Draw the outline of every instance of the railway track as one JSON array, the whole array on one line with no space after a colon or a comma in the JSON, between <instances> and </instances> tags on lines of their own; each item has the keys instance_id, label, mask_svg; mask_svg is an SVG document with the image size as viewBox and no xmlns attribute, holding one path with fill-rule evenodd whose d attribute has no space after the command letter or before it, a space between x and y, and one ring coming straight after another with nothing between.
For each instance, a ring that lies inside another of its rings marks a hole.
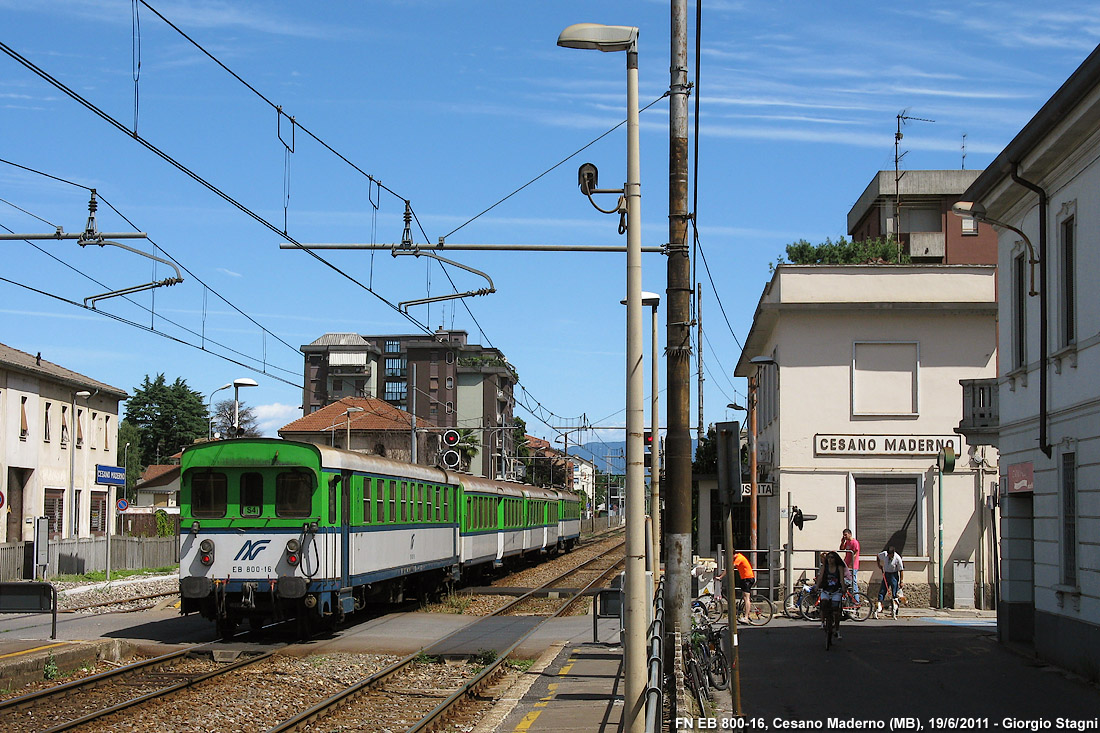
<instances>
[{"instance_id":1,"label":"railway track","mask_svg":"<svg viewBox=\"0 0 1100 733\"><path fill-rule=\"evenodd\" d=\"M556 609L503 650L496 652L492 659L482 659L484 666L474 669L467 668L465 677L460 670L448 691L442 693L438 684L427 687L417 682L425 666L445 664L435 657L450 637L445 637L416 654L410 655L277 726L270 728L268 733L288 733L292 731L338 731L369 724L372 730L405 730L411 733L430 730L450 719L461 716L463 703L476 699L503 676L506 662L519 646L545 622L563 615L591 589L611 575L624 560L616 557L608 568L607 556L615 554L623 545L616 545L604 553L562 574L497 610L490 616L475 622L474 627L508 615L537 594L548 592L566 580L588 570L590 565L604 564L585 586L558 599ZM471 634L468 628L455 633Z\"/></svg>"}]
</instances>

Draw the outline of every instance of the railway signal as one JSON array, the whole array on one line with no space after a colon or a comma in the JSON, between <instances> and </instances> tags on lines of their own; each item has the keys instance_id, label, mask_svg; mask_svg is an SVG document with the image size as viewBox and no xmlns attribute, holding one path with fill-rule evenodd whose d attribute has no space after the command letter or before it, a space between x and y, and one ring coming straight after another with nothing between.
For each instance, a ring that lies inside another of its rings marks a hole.
<instances>
[{"instance_id":1,"label":"railway signal","mask_svg":"<svg viewBox=\"0 0 1100 733\"><path fill-rule=\"evenodd\" d=\"M460 441L460 435L458 431L454 429L449 429L444 431L442 438L443 445L447 448L456 448Z\"/></svg>"}]
</instances>

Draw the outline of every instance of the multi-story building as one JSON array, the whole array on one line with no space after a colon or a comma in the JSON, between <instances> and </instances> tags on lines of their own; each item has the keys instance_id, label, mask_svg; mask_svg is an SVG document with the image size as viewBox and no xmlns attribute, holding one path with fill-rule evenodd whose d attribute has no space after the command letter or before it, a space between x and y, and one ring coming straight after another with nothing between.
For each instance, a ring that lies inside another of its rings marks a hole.
<instances>
[{"instance_id":1,"label":"multi-story building","mask_svg":"<svg viewBox=\"0 0 1100 733\"><path fill-rule=\"evenodd\" d=\"M0 542L15 542L33 539L33 519L46 515L52 537L87 537L105 533L114 515L114 488L97 484L96 465L117 466L118 403L127 397L126 392L22 351L0 344L0 503L6 520L0 524Z\"/></svg>"},{"instance_id":2,"label":"multi-story building","mask_svg":"<svg viewBox=\"0 0 1100 733\"><path fill-rule=\"evenodd\" d=\"M997 626L1002 639L1033 644L1037 655L1095 680L1100 678L1100 378L1100 302L1087 279L1100 269L1100 47L1090 55L966 191L963 198L984 208L987 220L1008 225L999 231L999 311L1000 365L995 379L964 383L964 418L958 429L971 441L993 443L1000 451L1001 589Z\"/></svg>"},{"instance_id":3,"label":"multi-story building","mask_svg":"<svg viewBox=\"0 0 1100 733\"><path fill-rule=\"evenodd\" d=\"M952 206L981 172L972 170L912 170L900 172L900 181L893 171L878 171L847 215L848 234L856 241L890 236L898 240L913 262L932 264L996 264L997 238L991 227L969 220L963 220L951 214Z\"/></svg>"},{"instance_id":4,"label":"multi-story building","mask_svg":"<svg viewBox=\"0 0 1100 733\"><path fill-rule=\"evenodd\" d=\"M476 434L480 448L470 467L471 472L482 476L509 477L513 475L514 444L513 427L515 371L498 349L468 343L468 335L464 330L439 330L433 335L418 334L363 336L356 334L327 334L301 349L305 355L305 380L302 409L306 416L344 397L375 397L442 428L468 429Z\"/></svg>"},{"instance_id":5,"label":"multi-story building","mask_svg":"<svg viewBox=\"0 0 1100 733\"><path fill-rule=\"evenodd\" d=\"M838 548L843 528L851 528L861 543L859 578L871 581L876 554L892 543L904 557L906 594L915 602L946 605L987 608L992 588L991 517L985 505L997 464L995 450L972 449L953 431L961 415L959 380L991 377L996 371L996 267L989 265L779 265L763 292L735 374L751 380L757 423L758 484L770 484L758 499L759 547L777 550L767 561L774 569L786 565L790 581L804 572L813 578L817 550ZM953 473L938 474L937 454L948 445L959 456ZM818 517L799 530L791 528L791 506ZM790 543L790 554L778 552Z\"/></svg>"}]
</instances>

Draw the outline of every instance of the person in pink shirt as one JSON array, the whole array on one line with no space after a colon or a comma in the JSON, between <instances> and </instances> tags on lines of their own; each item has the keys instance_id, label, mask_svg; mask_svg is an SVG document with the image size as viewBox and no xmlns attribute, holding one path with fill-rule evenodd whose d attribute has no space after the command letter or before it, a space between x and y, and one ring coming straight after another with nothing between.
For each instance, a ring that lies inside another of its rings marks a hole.
<instances>
[{"instance_id":1,"label":"person in pink shirt","mask_svg":"<svg viewBox=\"0 0 1100 733\"><path fill-rule=\"evenodd\" d=\"M853 535L851 529L845 528L842 534L842 540L839 547L840 551L846 551L846 555L844 559L849 570L847 578L857 605L859 602L859 592L857 574L859 561L860 543Z\"/></svg>"}]
</instances>

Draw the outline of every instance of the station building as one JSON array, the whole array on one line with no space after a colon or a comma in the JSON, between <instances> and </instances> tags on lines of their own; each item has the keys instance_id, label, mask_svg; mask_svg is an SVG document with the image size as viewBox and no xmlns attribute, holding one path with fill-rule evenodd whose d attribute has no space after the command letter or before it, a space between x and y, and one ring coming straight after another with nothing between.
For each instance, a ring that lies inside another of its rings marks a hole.
<instances>
[{"instance_id":1,"label":"station building","mask_svg":"<svg viewBox=\"0 0 1100 733\"><path fill-rule=\"evenodd\" d=\"M959 429L972 441L991 443L1000 451L1002 590L997 626L1002 639L1033 644L1037 655L1095 680L1100 679L1100 302L1091 279L1100 269L1100 50L1099 46L1054 94L963 195L967 201L983 205L988 220L1007 224L999 231L1000 367L994 379L965 383L967 412Z\"/></svg>"},{"instance_id":2,"label":"station building","mask_svg":"<svg viewBox=\"0 0 1100 733\"><path fill-rule=\"evenodd\" d=\"M735 375L750 379L750 401L756 401L758 480L772 491L758 500L758 547L773 550L767 561L788 584L803 574L812 579L818 551L837 549L844 529L850 527L861 544L859 580L877 587L876 554L893 543L905 558L905 591L911 603L937 606L942 589L944 606L990 608L993 579L992 516L986 500L997 478L997 451L988 447L973 448L956 432L962 413L960 380L988 378L997 373L996 267L992 265L780 265L763 291ZM941 476L936 457L946 445L958 455L954 471ZM792 508L817 517L799 530L791 526Z\"/></svg>"}]
</instances>

